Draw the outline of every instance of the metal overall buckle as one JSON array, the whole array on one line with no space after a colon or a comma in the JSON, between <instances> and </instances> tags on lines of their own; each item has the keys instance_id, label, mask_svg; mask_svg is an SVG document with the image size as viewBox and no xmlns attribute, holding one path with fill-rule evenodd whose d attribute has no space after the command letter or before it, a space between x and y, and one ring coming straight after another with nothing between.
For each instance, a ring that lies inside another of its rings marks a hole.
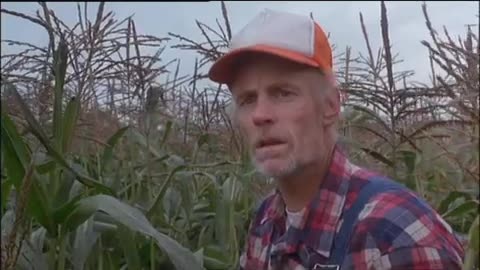
<instances>
[{"instance_id":1,"label":"metal overall buckle","mask_svg":"<svg viewBox=\"0 0 480 270\"><path fill-rule=\"evenodd\" d=\"M340 266L339 265L325 264L321 264L317 263L313 266L312 270L340 270Z\"/></svg>"}]
</instances>

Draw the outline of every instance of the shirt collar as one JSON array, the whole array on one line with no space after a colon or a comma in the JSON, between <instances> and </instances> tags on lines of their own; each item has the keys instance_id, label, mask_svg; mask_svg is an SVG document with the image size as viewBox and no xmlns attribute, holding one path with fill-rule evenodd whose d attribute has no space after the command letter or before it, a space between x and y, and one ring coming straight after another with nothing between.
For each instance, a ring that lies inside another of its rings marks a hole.
<instances>
[{"instance_id":1,"label":"shirt collar","mask_svg":"<svg viewBox=\"0 0 480 270\"><path fill-rule=\"evenodd\" d=\"M307 205L301 222L295 230L290 231L296 235L287 237L290 239L295 239L296 243L288 243L293 244L288 251L293 252L299 242L303 242L307 246L325 257L329 257L335 234L345 203L352 166L338 147L339 146L335 146L330 164L325 177L311 202ZM285 222L285 204L278 189L276 189L269 208L260 223L262 224L268 221L281 222Z\"/></svg>"}]
</instances>

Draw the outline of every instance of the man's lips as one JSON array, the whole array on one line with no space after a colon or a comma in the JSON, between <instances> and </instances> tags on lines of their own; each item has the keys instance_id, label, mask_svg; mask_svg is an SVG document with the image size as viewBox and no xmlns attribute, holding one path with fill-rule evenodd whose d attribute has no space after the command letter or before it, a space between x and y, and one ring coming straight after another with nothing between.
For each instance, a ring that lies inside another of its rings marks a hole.
<instances>
[{"instance_id":1,"label":"man's lips","mask_svg":"<svg viewBox=\"0 0 480 270\"><path fill-rule=\"evenodd\" d=\"M255 145L255 148L258 149L284 144L286 143L285 141L277 138L267 138L259 140Z\"/></svg>"}]
</instances>

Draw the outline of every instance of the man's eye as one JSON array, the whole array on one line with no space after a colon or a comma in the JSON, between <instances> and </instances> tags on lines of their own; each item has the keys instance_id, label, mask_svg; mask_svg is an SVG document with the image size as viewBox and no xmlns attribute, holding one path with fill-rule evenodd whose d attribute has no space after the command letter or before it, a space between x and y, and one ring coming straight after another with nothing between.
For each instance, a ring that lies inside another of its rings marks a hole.
<instances>
[{"instance_id":1,"label":"man's eye","mask_svg":"<svg viewBox=\"0 0 480 270\"><path fill-rule=\"evenodd\" d=\"M254 96L247 96L240 99L240 105L247 105L253 103L255 99Z\"/></svg>"},{"instance_id":2,"label":"man's eye","mask_svg":"<svg viewBox=\"0 0 480 270\"><path fill-rule=\"evenodd\" d=\"M276 93L278 97L289 97L293 95L293 92L289 90L285 89L278 89L277 93Z\"/></svg>"},{"instance_id":3,"label":"man's eye","mask_svg":"<svg viewBox=\"0 0 480 270\"><path fill-rule=\"evenodd\" d=\"M286 97L291 95L292 93L286 90L281 90L280 93L281 96Z\"/></svg>"}]
</instances>

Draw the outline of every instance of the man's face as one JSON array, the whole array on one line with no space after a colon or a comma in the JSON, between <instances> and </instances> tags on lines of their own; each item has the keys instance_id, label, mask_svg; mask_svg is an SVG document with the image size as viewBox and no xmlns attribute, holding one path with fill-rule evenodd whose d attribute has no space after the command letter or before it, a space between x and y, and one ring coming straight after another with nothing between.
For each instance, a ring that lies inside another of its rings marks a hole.
<instances>
[{"instance_id":1,"label":"man's face","mask_svg":"<svg viewBox=\"0 0 480 270\"><path fill-rule=\"evenodd\" d=\"M322 91L322 84L318 74L309 69L299 69L297 65L285 60L273 57L258 57L244 65L237 73L231 89L236 105L236 118L250 148L256 167L267 176L279 178L288 176L309 165L317 164L326 155L324 142L326 125L323 120L322 95L316 91Z\"/></svg>"}]
</instances>

